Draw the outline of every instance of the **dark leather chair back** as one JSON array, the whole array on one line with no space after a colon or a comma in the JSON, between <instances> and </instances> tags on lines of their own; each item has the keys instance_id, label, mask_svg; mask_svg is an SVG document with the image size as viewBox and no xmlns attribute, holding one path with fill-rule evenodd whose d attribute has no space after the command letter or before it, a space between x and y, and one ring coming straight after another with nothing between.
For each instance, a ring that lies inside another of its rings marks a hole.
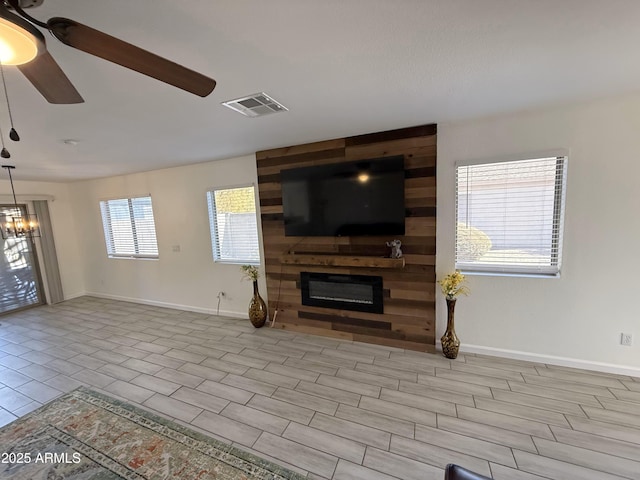
<instances>
[{"instance_id":1,"label":"dark leather chair back","mask_svg":"<svg viewBox=\"0 0 640 480\"><path fill-rule=\"evenodd\" d=\"M445 480L491 480L491 479L482 475L473 472L457 465L453 464L448 464L445 469Z\"/></svg>"}]
</instances>

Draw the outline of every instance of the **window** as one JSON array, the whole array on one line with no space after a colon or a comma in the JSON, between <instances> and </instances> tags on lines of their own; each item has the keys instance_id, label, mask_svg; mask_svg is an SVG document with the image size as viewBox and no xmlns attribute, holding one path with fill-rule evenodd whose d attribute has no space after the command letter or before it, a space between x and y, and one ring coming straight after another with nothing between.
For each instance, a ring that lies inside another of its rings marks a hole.
<instances>
[{"instance_id":1,"label":"window","mask_svg":"<svg viewBox=\"0 0 640 480\"><path fill-rule=\"evenodd\" d=\"M251 264L258 265L260 261L254 186L236 188L220 189L207 192L210 226L214 261L221 262Z\"/></svg>"},{"instance_id":2,"label":"window","mask_svg":"<svg viewBox=\"0 0 640 480\"><path fill-rule=\"evenodd\" d=\"M566 182L566 157L551 157L507 162L456 166L456 268L466 272L481 272L542 275L558 275L560 271Z\"/></svg>"},{"instance_id":3,"label":"window","mask_svg":"<svg viewBox=\"0 0 640 480\"><path fill-rule=\"evenodd\" d=\"M100 202L106 243L108 255L112 257L141 258L158 258L158 251L151 196L110 200Z\"/></svg>"}]
</instances>

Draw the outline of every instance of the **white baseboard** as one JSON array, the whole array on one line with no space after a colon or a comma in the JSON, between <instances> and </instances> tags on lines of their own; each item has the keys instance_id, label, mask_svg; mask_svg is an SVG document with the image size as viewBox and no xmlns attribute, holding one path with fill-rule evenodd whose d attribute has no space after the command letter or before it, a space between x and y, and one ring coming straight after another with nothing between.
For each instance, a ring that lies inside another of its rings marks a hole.
<instances>
[{"instance_id":1,"label":"white baseboard","mask_svg":"<svg viewBox=\"0 0 640 480\"><path fill-rule=\"evenodd\" d=\"M81 292L72 294L68 295L65 295L63 301L70 300L81 297L87 295L87 293L85 292Z\"/></svg>"},{"instance_id":2,"label":"white baseboard","mask_svg":"<svg viewBox=\"0 0 640 480\"><path fill-rule=\"evenodd\" d=\"M584 360L571 358L505 349L475 345L461 344L460 352L465 353L472 353L535 362L559 366L569 367L602 372L640 377L640 368L636 367ZM441 341L436 341L436 346L441 352Z\"/></svg>"},{"instance_id":3,"label":"white baseboard","mask_svg":"<svg viewBox=\"0 0 640 480\"><path fill-rule=\"evenodd\" d=\"M216 309L204 308L187 305L165 302L136 298L132 298L123 296L106 294L94 292L85 292L83 295L113 300L117 300L122 301L146 305L168 308L181 310L212 315L216 315L237 318L248 319L248 312L241 312L224 310L216 311Z\"/></svg>"}]
</instances>

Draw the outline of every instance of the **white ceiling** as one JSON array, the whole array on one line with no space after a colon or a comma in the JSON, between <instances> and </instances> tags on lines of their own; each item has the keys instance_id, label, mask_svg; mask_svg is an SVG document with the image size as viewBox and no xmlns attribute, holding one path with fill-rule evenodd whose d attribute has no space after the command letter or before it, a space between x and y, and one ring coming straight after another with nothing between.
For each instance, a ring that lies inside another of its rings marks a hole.
<instances>
[{"instance_id":1,"label":"white ceiling","mask_svg":"<svg viewBox=\"0 0 640 480\"><path fill-rule=\"evenodd\" d=\"M9 122L4 101L0 109L0 121L17 179L60 181L101 177L233 157L265 149L423 124L450 122L631 92L640 90L640 0L268 0L184 1L152 0L49 0L28 12L41 20L56 16L70 17L217 79L218 85L210 96L201 98L65 46L47 34L48 48L84 98L84 105L49 105L15 67L5 67L14 123L23 140L17 144L7 138ZM249 119L220 105L223 101L263 91L290 108L289 112ZM63 143L63 139L78 139L76 147Z\"/></svg>"}]
</instances>

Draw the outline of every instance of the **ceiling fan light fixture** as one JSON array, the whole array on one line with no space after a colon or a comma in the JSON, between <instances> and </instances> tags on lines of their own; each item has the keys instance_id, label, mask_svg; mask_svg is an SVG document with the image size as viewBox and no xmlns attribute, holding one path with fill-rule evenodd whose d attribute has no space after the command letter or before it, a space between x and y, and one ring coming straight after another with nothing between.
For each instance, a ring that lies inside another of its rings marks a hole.
<instances>
[{"instance_id":1,"label":"ceiling fan light fixture","mask_svg":"<svg viewBox=\"0 0 640 480\"><path fill-rule=\"evenodd\" d=\"M30 62L46 49L43 35L34 27L19 17L6 10L6 7L0 6L0 61L4 65L21 65Z\"/></svg>"}]
</instances>

